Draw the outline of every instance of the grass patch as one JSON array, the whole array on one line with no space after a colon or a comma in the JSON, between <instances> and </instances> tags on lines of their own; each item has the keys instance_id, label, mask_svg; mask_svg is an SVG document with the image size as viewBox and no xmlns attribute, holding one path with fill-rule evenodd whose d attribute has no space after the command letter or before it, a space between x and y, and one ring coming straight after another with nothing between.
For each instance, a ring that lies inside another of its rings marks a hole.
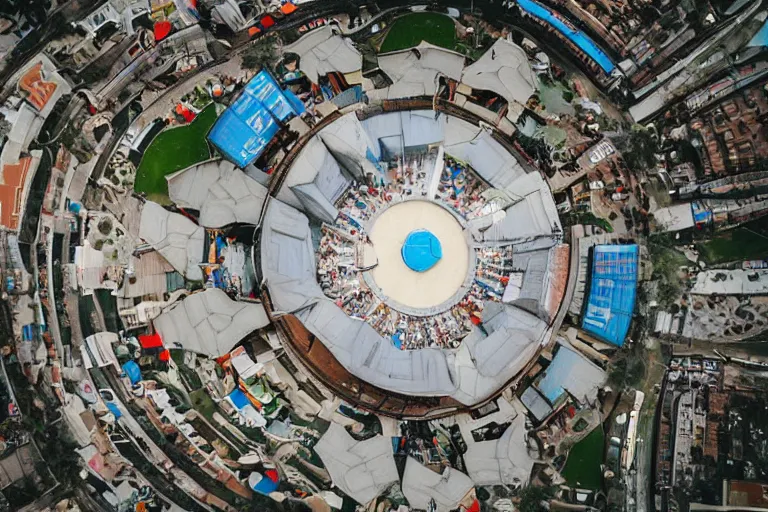
<instances>
[{"instance_id":1,"label":"grass patch","mask_svg":"<svg viewBox=\"0 0 768 512\"><path fill-rule=\"evenodd\" d=\"M711 239L696 244L702 258L708 264L712 264L765 258L768 253L768 219L765 217L717 235Z\"/></svg>"},{"instance_id":2,"label":"grass patch","mask_svg":"<svg viewBox=\"0 0 768 512\"><path fill-rule=\"evenodd\" d=\"M207 134L217 118L216 105L212 103L202 111L193 122L188 125L163 131L153 140L146 150L138 168L134 187L136 191L146 193L151 200L167 198L168 191L165 176L210 158L211 150L206 139Z\"/></svg>"},{"instance_id":3,"label":"grass patch","mask_svg":"<svg viewBox=\"0 0 768 512\"><path fill-rule=\"evenodd\" d=\"M454 22L449 16L436 13L411 13L396 19L389 30L386 37L379 50L380 53L402 50L416 46L423 40L437 46L452 50L456 48L456 31Z\"/></svg>"},{"instance_id":4,"label":"grass patch","mask_svg":"<svg viewBox=\"0 0 768 512\"><path fill-rule=\"evenodd\" d=\"M193 408L205 417L208 421L213 422L213 414L218 411L218 409L215 403L210 397L205 389L199 389L190 393L189 394Z\"/></svg>"},{"instance_id":5,"label":"grass patch","mask_svg":"<svg viewBox=\"0 0 768 512\"><path fill-rule=\"evenodd\" d=\"M600 490L602 483L601 466L603 458L604 444L604 435L602 428L598 426L585 438L571 448L566 464L561 474L566 480L570 486L591 490Z\"/></svg>"}]
</instances>

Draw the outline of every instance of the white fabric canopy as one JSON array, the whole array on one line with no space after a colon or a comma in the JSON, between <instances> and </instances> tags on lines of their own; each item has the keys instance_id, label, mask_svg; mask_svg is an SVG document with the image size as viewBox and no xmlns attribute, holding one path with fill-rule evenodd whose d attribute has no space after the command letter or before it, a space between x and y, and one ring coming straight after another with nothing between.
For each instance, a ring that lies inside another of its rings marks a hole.
<instances>
[{"instance_id":1,"label":"white fabric canopy","mask_svg":"<svg viewBox=\"0 0 768 512\"><path fill-rule=\"evenodd\" d=\"M365 505L375 498L389 486L400 479L395 464L391 439L380 435L364 441L356 441L346 431L344 427L332 422L329 428L314 447L315 451L321 458L335 485L359 503Z\"/></svg>"},{"instance_id":2,"label":"white fabric canopy","mask_svg":"<svg viewBox=\"0 0 768 512\"><path fill-rule=\"evenodd\" d=\"M156 203L149 201L143 207L139 231L139 237L149 244L156 250L181 274L188 279L195 281L202 281L202 272L199 266L203 257L204 229L182 215L170 212Z\"/></svg>"},{"instance_id":3,"label":"white fabric canopy","mask_svg":"<svg viewBox=\"0 0 768 512\"><path fill-rule=\"evenodd\" d=\"M166 347L176 347L215 358L228 352L247 335L260 328L266 327L269 323L264 307L260 304L233 301L220 289L212 288L191 295L162 313L153 322Z\"/></svg>"},{"instance_id":4,"label":"white fabric canopy","mask_svg":"<svg viewBox=\"0 0 768 512\"><path fill-rule=\"evenodd\" d=\"M346 74L362 70L362 56L350 40L334 33L333 26L327 25L312 31L294 43L284 48L282 53L296 53L300 58L300 68L313 83L318 83L320 77L332 72L338 72Z\"/></svg>"}]
</instances>

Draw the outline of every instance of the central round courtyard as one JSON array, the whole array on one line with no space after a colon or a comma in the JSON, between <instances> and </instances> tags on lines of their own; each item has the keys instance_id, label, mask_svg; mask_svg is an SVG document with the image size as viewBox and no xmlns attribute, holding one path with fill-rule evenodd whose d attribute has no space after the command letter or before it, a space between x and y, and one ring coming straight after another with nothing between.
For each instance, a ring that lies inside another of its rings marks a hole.
<instances>
[{"instance_id":1,"label":"central round courtyard","mask_svg":"<svg viewBox=\"0 0 768 512\"><path fill-rule=\"evenodd\" d=\"M373 279L381 294L391 301L413 309L428 309L443 305L457 294L462 288L468 275L470 262L470 250L465 232L457 218L443 207L427 200L412 200L392 205L376 217L368 231L379 263L371 272Z\"/></svg>"}]
</instances>

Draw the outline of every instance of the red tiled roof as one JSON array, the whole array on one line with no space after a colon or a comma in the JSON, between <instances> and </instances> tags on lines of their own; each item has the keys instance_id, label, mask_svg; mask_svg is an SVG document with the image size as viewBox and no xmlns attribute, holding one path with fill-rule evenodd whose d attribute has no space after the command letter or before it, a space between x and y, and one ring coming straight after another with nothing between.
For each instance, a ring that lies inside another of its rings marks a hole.
<instances>
[{"instance_id":1,"label":"red tiled roof","mask_svg":"<svg viewBox=\"0 0 768 512\"><path fill-rule=\"evenodd\" d=\"M41 74L43 63L39 62L27 71L20 79L18 84L19 89L27 93L27 100L31 104L39 111L43 109L57 88L57 83L44 81Z\"/></svg>"},{"instance_id":2,"label":"red tiled roof","mask_svg":"<svg viewBox=\"0 0 768 512\"><path fill-rule=\"evenodd\" d=\"M26 157L14 164L6 164L3 168L3 177L4 183L0 185L0 226L13 230L18 229L22 198L25 180L32 161L32 157Z\"/></svg>"}]
</instances>

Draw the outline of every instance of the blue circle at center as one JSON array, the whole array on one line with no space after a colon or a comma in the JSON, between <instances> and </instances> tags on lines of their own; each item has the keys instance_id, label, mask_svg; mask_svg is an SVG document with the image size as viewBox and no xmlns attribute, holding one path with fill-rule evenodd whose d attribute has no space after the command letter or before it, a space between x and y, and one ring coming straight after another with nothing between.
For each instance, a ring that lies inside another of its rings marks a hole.
<instances>
[{"instance_id":1,"label":"blue circle at center","mask_svg":"<svg viewBox=\"0 0 768 512\"><path fill-rule=\"evenodd\" d=\"M432 268L442 257L442 249L439 240L430 232L426 230L417 230L410 233L407 237L402 247L401 252L403 260L407 267L416 272L424 272Z\"/></svg>"}]
</instances>

